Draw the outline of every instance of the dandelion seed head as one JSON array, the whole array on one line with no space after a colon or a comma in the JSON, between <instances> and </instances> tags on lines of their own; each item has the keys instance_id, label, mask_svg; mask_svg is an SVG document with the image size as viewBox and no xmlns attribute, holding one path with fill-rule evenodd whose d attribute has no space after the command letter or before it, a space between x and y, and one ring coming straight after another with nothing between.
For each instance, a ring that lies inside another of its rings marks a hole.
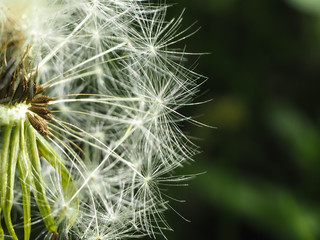
<instances>
[{"instance_id":1,"label":"dandelion seed head","mask_svg":"<svg viewBox=\"0 0 320 240\"><path fill-rule=\"evenodd\" d=\"M165 234L163 230L170 228L162 213L170 208L169 200L163 192L163 187L180 183L189 178L175 175L174 171L190 160L198 150L180 129L181 122L192 119L179 113L179 108L191 102L197 91L197 80L202 77L184 66L187 52L172 47L190 35L187 30L181 29L182 17L167 21L166 16L167 7L164 3L135 0L74 0L60 1L38 0L3 0L0 4L0 34L7 37L0 39L0 44L3 48L0 56L8 56L0 61L4 68L15 71L11 78L0 77L13 91L10 96L0 87L0 98L13 105L9 107L0 103L0 125L9 124L6 119L23 123L19 137L28 134L26 139L32 139L33 153L26 149L27 143L21 141L22 163L38 165L36 170L27 166L26 171L36 186L30 185L39 211L37 219L44 221L47 231L81 239L130 239L148 234L155 238L156 234ZM20 93L21 98L16 98L14 92L18 89L13 82L18 80L28 87ZM19 65L12 67L7 62L14 62L17 56L21 57ZM7 42L13 42L15 54L8 50ZM22 73L23 78L14 77ZM9 99L16 99L17 104ZM24 97L28 94L33 97Z\"/></svg>"}]
</instances>

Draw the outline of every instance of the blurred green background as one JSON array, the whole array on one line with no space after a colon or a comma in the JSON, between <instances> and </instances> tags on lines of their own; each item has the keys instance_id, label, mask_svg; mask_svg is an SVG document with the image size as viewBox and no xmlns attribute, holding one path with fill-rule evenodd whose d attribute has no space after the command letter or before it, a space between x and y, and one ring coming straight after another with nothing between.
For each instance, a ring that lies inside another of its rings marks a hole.
<instances>
[{"instance_id":1,"label":"blurred green background","mask_svg":"<svg viewBox=\"0 0 320 240\"><path fill-rule=\"evenodd\" d=\"M214 99L209 103L184 109L185 114L195 116L197 120L216 127L217 129L200 128L191 124L186 127L191 136L195 136L194 141L202 148L202 153L196 156L196 162L178 173L206 173L189 182L189 187L171 189L171 195L188 200L184 203L172 203L173 207L192 223L187 222L171 212L169 216L169 222L175 231L167 234L170 240L193 239L239 240L246 239L301 239L305 240L320 239L320 187L320 115L319 98L320 88L320 0L175 0L176 5L169 10L170 16L177 15L185 6L184 27L197 21L197 26L203 27L195 35L186 40L187 50L194 52L211 52L200 58L197 71L210 79L202 85L202 94L196 101Z\"/></svg>"}]
</instances>

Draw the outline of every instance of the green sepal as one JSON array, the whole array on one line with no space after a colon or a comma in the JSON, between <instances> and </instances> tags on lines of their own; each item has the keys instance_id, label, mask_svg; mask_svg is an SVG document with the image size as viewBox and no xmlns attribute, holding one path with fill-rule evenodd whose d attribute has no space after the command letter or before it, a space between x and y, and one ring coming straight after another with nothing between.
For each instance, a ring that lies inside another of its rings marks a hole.
<instances>
[{"instance_id":1,"label":"green sepal","mask_svg":"<svg viewBox=\"0 0 320 240\"><path fill-rule=\"evenodd\" d=\"M13 240L18 240L18 236L17 238L11 219L11 211L13 204L14 190L13 192L14 186L15 174L19 151L20 129L20 127L21 126L17 125L12 128L12 132L10 140L10 150L8 163L7 182L6 199L5 203L3 207L3 213L6 225L9 233Z\"/></svg>"},{"instance_id":2,"label":"green sepal","mask_svg":"<svg viewBox=\"0 0 320 240\"><path fill-rule=\"evenodd\" d=\"M7 182L8 162L8 154L9 150L11 133L12 129L12 125L7 125L5 126L0 128L0 145L2 150L0 154L0 213L1 215L1 211L4 206L6 199ZM0 240L4 240L4 232L0 221Z\"/></svg>"},{"instance_id":3,"label":"green sepal","mask_svg":"<svg viewBox=\"0 0 320 240\"><path fill-rule=\"evenodd\" d=\"M25 162L24 163L24 158L23 154L20 154L18 165L20 176L21 191L22 197L23 210L24 226L24 240L28 240L30 239L31 229L31 210L30 206L31 204L30 187L31 183L30 182L30 176L28 175L29 171Z\"/></svg>"},{"instance_id":4,"label":"green sepal","mask_svg":"<svg viewBox=\"0 0 320 240\"><path fill-rule=\"evenodd\" d=\"M1 148L2 150L0 154L1 158L0 159L0 204L0 209L2 209L3 208L6 201L7 180L8 168L9 162L8 164L9 159L8 157L10 144L10 140L12 128L12 125L8 125L4 127L4 133L1 132L0 137L4 136L3 137L3 141L1 144Z\"/></svg>"},{"instance_id":5,"label":"green sepal","mask_svg":"<svg viewBox=\"0 0 320 240\"><path fill-rule=\"evenodd\" d=\"M21 148L20 155L18 161L18 165L20 176L21 191L22 197L23 212L24 224L24 240L28 240L30 239L31 229L31 198L30 193L31 179L31 175L29 174L31 171L30 167L31 167L26 147L24 133L24 121L21 122L20 139L20 150Z\"/></svg>"},{"instance_id":6,"label":"green sepal","mask_svg":"<svg viewBox=\"0 0 320 240\"><path fill-rule=\"evenodd\" d=\"M49 204L46 196L46 192L44 186L45 186L42 175L41 171L41 167L38 150L36 142L36 136L35 129L26 121L25 128L25 138L26 136L25 142L27 146L27 150L31 166L32 180L32 184L31 185L33 189L33 193L39 209L45 224L48 230L52 232L56 232L57 230L55 222L52 213L51 208Z\"/></svg>"}]
</instances>

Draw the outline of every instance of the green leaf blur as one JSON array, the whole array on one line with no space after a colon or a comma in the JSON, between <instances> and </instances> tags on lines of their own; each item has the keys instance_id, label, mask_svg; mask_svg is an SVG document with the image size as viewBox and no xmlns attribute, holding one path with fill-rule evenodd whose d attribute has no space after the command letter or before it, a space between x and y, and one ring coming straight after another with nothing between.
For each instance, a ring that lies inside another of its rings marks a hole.
<instances>
[{"instance_id":1,"label":"green leaf blur","mask_svg":"<svg viewBox=\"0 0 320 240\"><path fill-rule=\"evenodd\" d=\"M172 214L170 223L175 231L168 235L168 239L215 239L219 240L264 239L288 239L307 240L320 239L320 195L319 191L320 175L320 109L319 105L320 85L320 1L314 0L179 0L173 11L186 7L184 18L186 26L195 22L201 29L187 41L187 50L191 52L211 52L201 57L196 71L209 77L202 87L204 94L198 97L197 101L212 99L209 103L185 108L186 114L195 116L197 120L216 127L217 129L200 128L191 124L186 126L191 136L197 136L194 140L202 150L192 167L181 169L181 174L200 173L184 191L175 189L171 190L182 199L187 199L186 203L174 203L173 207L192 223L187 222Z\"/></svg>"}]
</instances>

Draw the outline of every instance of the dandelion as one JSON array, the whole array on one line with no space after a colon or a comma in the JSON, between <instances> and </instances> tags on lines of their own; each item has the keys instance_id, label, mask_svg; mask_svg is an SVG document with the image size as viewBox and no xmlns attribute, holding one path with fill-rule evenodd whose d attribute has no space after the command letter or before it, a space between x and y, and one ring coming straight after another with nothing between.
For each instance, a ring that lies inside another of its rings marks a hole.
<instances>
[{"instance_id":1,"label":"dandelion","mask_svg":"<svg viewBox=\"0 0 320 240\"><path fill-rule=\"evenodd\" d=\"M162 214L171 207L163 189L170 185L180 185L190 176L174 176L174 171L188 161L196 152L196 148L179 128L180 121L191 120L177 111L192 100L197 91L197 80L202 77L183 66L186 54L183 50L175 49L174 45L188 36L187 30L180 29L182 17L169 21L165 19L167 8L165 4L135 0L1 0L0 6L0 210L3 217L0 226L0 240L9 235L12 239L22 239L16 233L21 224L14 224L12 212L22 209L24 240L30 239L33 224L43 222L45 226L38 239L66 239L71 236L80 239L128 239L145 235L153 236L171 228Z\"/></svg>"}]
</instances>

